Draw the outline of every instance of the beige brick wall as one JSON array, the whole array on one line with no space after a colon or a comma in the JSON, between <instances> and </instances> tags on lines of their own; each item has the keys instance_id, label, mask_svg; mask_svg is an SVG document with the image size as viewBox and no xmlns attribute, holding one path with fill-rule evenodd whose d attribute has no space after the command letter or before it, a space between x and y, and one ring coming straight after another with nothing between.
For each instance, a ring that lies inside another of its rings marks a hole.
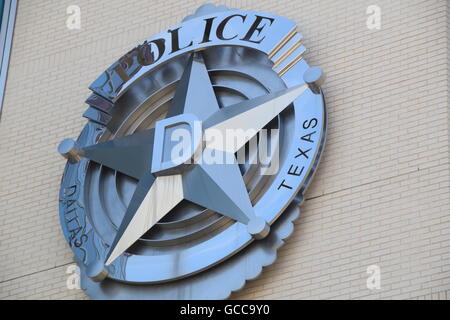
<instances>
[{"instance_id":1,"label":"beige brick wall","mask_svg":"<svg viewBox=\"0 0 450 320\"><path fill-rule=\"evenodd\" d=\"M450 297L450 249L449 78L450 6L446 0L363 0L359 1L309 0L236 0L219 2L232 7L273 12L297 21L309 51L307 58L310 64L322 66L328 75L325 89L329 113L329 129L327 146L319 170L309 191L293 235L280 251L276 263L265 269L260 278L250 282L231 298L344 299L446 299ZM30 298L85 299L83 291L66 289L66 267L74 262L60 230L57 206L58 189L64 162L56 153L56 145L64 138L77 136L85 121L81 116L87 106L82 103L89 93L87 86L109 65L128 50L148 37L178 22L197 8L203 1L156 0L150 1L110 1L64 0L44 1L20 0L3 112L0 122L0 299ZM366 7L372 4L380 6L382 13L382 30L369 30L366 26ZM72 4L81 6L82 30L66 29L66 7ZM373 263L381 267L381 290L372 291L366 288L366 268Z\"/></svg>"}]
</instances>

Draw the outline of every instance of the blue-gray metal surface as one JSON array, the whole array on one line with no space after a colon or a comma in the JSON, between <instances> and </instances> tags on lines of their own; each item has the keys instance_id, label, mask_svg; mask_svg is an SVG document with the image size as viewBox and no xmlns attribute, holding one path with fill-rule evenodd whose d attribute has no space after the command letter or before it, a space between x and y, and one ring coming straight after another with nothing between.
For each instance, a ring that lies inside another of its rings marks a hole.
<instances>
[{"instance_id":1,"label":"blue-gray metal surface","mask_svg":"<svg viewBox=\"0 0 450 320\"><path fill-rule=\"evenodd\" d=\"M5 0L4 2L3 13L1 21L0 36L0 103L0 118L2 111L3 107L3 103L7 78L9 64L9 60L11 52L12 43L15 20L17 9L17 0Z\"/></svg>"}]
</instances>

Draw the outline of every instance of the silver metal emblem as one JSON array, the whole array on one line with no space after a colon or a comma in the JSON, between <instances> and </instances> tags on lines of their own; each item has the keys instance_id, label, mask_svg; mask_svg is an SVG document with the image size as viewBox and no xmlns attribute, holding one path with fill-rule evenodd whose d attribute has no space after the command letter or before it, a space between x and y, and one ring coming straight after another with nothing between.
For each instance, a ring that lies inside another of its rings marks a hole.
<instances>
[{"instance_id":1,"label":"silver metal emblem","mask_svg":"<svg viewBox=\"0 0 450 320\"><path fill-rule=\"evenodd\" d=\"M320 86L324 80L321 68L308 66L303 57L305 49L294 22L272 14L236 10L208 4L199 8L195 14L185 18L182 23L146 41L126 54L103 73L89 88L94 92L86 101L89 107L83 116L89 120L77 140L65 139L57 149L68 160L62 180L60 194L60 219L65 236L81 269L83 289L94 299L224 299L260 274L263 267L273 263L278 249L293 230L293 221L300 215L299 205L316 169L325 143L326 123L326 109ZM216 134L225 135L232 131L247 132L238 142L222 144L204 138ZM264 146L270 144L269 161L278 163L276 170L269 175L264 164L253 160ZM179 141L172 138L178 132L187 132L183 152L173 153ZM246 149L244 162L239 162L237 154ZM274 129L270 137L262 135L265 129ZM209 156L224 161L205 161ZM257 149L247 148L254 141Z\"/></svg>"}]
</instances>

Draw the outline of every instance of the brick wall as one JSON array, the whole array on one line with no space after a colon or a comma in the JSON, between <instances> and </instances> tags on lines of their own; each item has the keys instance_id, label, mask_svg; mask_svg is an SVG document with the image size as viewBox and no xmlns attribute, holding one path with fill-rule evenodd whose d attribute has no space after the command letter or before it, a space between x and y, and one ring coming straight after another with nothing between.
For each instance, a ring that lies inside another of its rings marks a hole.
<instances>
[{"instance_id":1,"label":"brick wall","mask_svg":"<svg viewBox=\"0 0 450 320\"><path fill-rule=\"evenodd\" d=\"M329 112L328 142L319 170L309 191L293 235L280 250L277 261L231 298L343 299L447 299L450 295L450 255L449 76L450 6L446 0L359 1L309 0L236 0L219 2L231 7L272 12L297 21L309 52L306 57L310 64L322 66L328 75L324 88ZM152 1L99 1L75 0L40 1L20 0L16 23L9 75L0 127L0 299L86 298L82 291L66 289L67 267L73 263L71 253L60 230L57 203L60 178L65 163L56 153L57 143L67 137L76 137L86 121L81 115L87 109L83 102L89 93L87 86L107 67L128 50L152 35L178 22L197 8L203 1L156 0ZM68 30L65 23L67 6L73 4L81 7L82 30ZM366 28L366 8L374 3L382 9L382 25L380 31ZM381 268L381 289L372 291L366 288L366 267L374 264Z\"/></svg>"}]
</instances>

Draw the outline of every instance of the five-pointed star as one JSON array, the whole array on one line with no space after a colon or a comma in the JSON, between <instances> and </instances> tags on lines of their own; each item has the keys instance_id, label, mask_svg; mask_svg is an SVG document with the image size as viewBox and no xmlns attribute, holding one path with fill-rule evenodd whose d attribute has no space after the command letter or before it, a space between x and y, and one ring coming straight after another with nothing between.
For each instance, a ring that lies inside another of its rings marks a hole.
<instances>
[{"instance_id":1,"label":"five-pointed star","mask_svg":"<svg viewBox=\"0 0 450 320\"><path fill-rule=\"evenodd\" d=\"M135 191L104 263L109 265L181 201L185 199L247 225L249 232L257 239L266 235L269 229L265 221L255 215L242 175L236 162L225 164L213 164L201 163L193 165L179 174L155 176L152 172L152 157L154 145L155 130L151 129L90 146L82 149L84 157L139 180ZM302 94L308 86L297 86L242 102L221 109L218 104L206 66L200 53L193 53L189 59L165 119L184 114L192 114L202 121L203 134L207 134L208 130L251 129L255 134ZM248 136L237 145L218 146L207 143L202 152L214 150L216 152L234 155L252 136Z\"/></svg>"}]
</instances>

